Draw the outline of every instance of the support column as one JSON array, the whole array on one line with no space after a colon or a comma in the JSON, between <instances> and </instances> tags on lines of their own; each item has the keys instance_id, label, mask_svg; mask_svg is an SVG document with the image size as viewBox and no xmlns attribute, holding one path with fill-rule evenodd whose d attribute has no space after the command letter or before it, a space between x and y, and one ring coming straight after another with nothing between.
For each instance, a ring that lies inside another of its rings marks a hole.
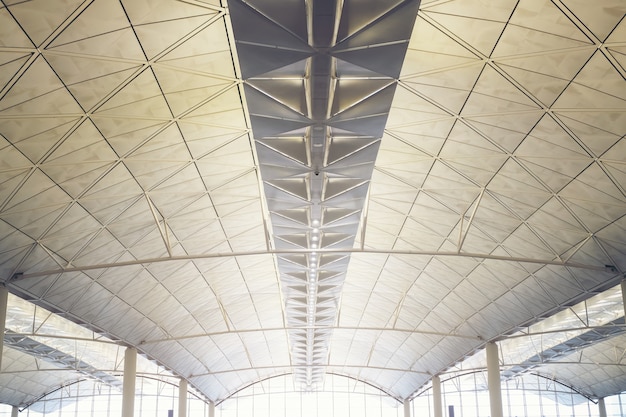
<instances>
[{"instance_id":1,"label":"support column","mask_svg":"<svg viewBox=\"0 0 626 417\"><path fill-rule=\"evenodd\" d=\"M626 279L621 281L621 288L623 304L625 314L626 316Z\"/></svg>"},{"instance_id":2,"label":"support column","mask_svg":"<svg viewBox=\"0 0 626 417\"><path fill-rule=\"evenodd\" d=\"M404 417L411 417L411 415L410 400L406 399L405 399L403 403L404 407Z\"/></svg>"},{"instance_id":3,"label":"support column","mask_svg":"<svg viewBox=\"0 0 626 417\"><path fill-rule=\"evenodd\" d=\"M495 342L489 342L486 346L487 371L488 375L488 386L490 402L491 417L503 417L503 411L501 393L501 384L498 347Z\"/></svg>"},{"instance_id":4,"label":"support column","mask_svg":"<svg viewBox=\"0 0 626 417\"><path fill-rule=\"evenodd\" d=\"M123 383L122 410L122 417L133 417L134 413L135 388L136 376L136 371L137 353L136 348L128 347L125 352L124 366Z\"/></svg>"},{"instance_id":5,"label":"support column","mask_svg":"<svg viewBox=\"0 0 626 417\"><path fill-rule=\"evenodd\" d=\"M439 376L434 376L432 379L433 399L434 417L443 417L442 400L441 384Z\"/></svg>"},{"instance_id":6,"label":"support column","mask_svg":"<svg viewBox=\"0 0 626 417\"><path fill-rule=\"evenodd\" d=\"M0 369L1 371L2 363L3 351L4 337L6 326L7 307L8 299L8 291L6 287L0 285L0 336L1 334L0 341Z\"/></svg>"},{"instance_id":7,"label":"support column","mask_svg":"<svg viewBox=\"0 0 626 417\"><path fill-rule=\"evenodd\" d=\"M600 398L598 401L599 412L599 416L602 417L607 417L606 405L605 404L604 398Z\"/></svg>"},{"instance_id":8,"label":"support column","mask_svg":"<svg viewBox=\"0 0 626 417\"><path fill-rule=\"evenodd\" d=\"M17 406L13 406L12 409L11 413L11 417L16 417L18 416L18 412L19 410Z\"/></svg>"},{"instance_id":9,"label":"support column","mask_svg":"<svg viewBox=\"0 0 626 417\"><path fill-rule=\"evenodd\" d=\"M209 403L209 417L215 417L215 405L211 400Z\"/></svg>"},{"instance_id":10,"label":"support column","mask_svg":"<svg viewBox=\"0 0 626 417\"><path fill-rule=\"evenodd\" d=\"M187 409L187 405L188 385L187 380L181 378L179 385L178 417L186 417Z\"/></svg>"}]
</instances>

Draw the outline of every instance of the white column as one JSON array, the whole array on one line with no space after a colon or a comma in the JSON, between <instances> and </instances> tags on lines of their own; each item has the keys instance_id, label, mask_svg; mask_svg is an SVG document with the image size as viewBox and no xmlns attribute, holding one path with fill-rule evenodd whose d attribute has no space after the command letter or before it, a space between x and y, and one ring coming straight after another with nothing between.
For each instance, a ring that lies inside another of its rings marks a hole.
<instances>
[{"instance_id":1,"label":"white column","mask_svg":"<svg viewBox=\"0 0 626 417\"><path fill-rule=\"evenodd\" d=\"M404 407L404 417L411 417L411 413L410 402L408 399L405 399L403 403Z\"/></svg>"},{"instance_id":2,"label":"white column","mask_svg":"<svg viewBox=\"0 0 626 417\"><path fill-rule=\"evenodd\" d=\"M11 413L11 417L16 417L18 416L18 412L19 410L17 406L13 406L12 409Z\"/></svg>"},{"instance_id":3,"label":"white column","mask_svg":"<svg viewBox=\"0 0 626 417\"><path fill-rule=\"evenodd\" d=\"M621 283L621 289L622 295L623 305L625 312L625 316L626 314L626 280L622 280Z\"/></svg>"},{"instance_id":4,"label":"white column","mask_svg":"<svg viewBox=\"0 0 626 417\"><path fill-rule=\"evenodd\" d=\"M8 298L8 291L6 287L0 285L0 347L0 370L2 365L4 337L6 325L7 308Z\"/></svg>"},{"instance_id":5,"label":"white column","mask_svg":"<svg viewBox=\"0 0 626 417\"><path fill-rule=\"evenodd\" d=\"M179 388L178 417L186 417L187 409L187 405L188 385L187 380L181 378L180 381Z\"/></svg>"},{"instance_id":6,"label":"white column","mask_svg":"<svg viewBox=\"0 0 626 417\"><path fill-rule=\"evenodd\" d=\"M439 375L432 378L433 401L434 413L434 417L443 417L442 400L441 383Z\"/></svg>"},{"instance_id":7,"label":"white column","mask_svg":"<svg viewBox=\"0 0 626 417\"><path fill-rule=\"evenodd\" d=\"M134 413L136 371L137 353L136 348L128 347L125 352L124 366L123 385L122 408L122 417L133 417Z\"/></svg>"},{"instance_id":8,"label":"white column","mask_svg":"<svg viewBox=\"0 0 626 417\"><path fill-rule=\"evenodd\" d=\"M604 398L600 398L598 401L599 412L599 416L602 417L607 417L606 405L605 404Z\"/></svg>"},{"instance_id":9,"label":"white column","mask_svg":"<svg viewBox=\"0 0 626 417\"><path fill-rule=\"evenodd\" d=\"M209 403L209 417L215 417L215 406L213 402L211 400Z\"/></svg>"},{"instance_id":10,"label":"white column","mask_svg":"<svg viewBox=\"0 0 626 417\"><path fill-rule=\"evenodd\" d=\"M491 417L503 417L503 411L501 393L501 385L499 361L498 347L495 342L489 342L486 346L487 371L488 375L488 386L490 402Z\"/></svg>"}]
</instances>

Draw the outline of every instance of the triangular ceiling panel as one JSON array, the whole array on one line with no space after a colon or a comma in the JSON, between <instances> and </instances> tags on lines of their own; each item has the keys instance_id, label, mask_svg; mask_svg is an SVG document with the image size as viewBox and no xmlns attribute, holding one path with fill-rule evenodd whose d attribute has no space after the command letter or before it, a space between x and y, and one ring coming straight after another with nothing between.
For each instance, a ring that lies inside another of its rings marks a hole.
<instances>
[{"instance_id":1,"label":"triangular ceiling panel","mask_svg":"<svg viewBox=\"0 0 626 417\"><path fill-rule=\"evenodd\" d=\"M2 213L1 218L10 225L20 230L25 234L35 239L40 239L46 230L47 230L56 222L58 218L66 212L70 206L67 202L59 201L59 203L46 207L31 209L25 205L15 207L14 209L10 208ZM37 196L30 200L33 204L38 202ZM44 192L41 193L51 195L53 192Z\"/></svg>"},{"instance_id":2,"label":"triangular ceiling panel","mask_svg":"<svg viewBox=\"0 0 626 417\"><path fill-rule=\"evenodd\" d=\"M10 80L17 75L18 71L21 69L31 56L31 53L17 52L10 52L0 52L0 91L2 91Z\"/></svg>"},{"instance_id":3,"label":"triangular ceiling panel","mask_svg":"<svg viewBox=\"0 0 626 417\"><path fill-rule=\"evenodd\" d=\"M201 74L172 69L161 66L154 66L153 70L169 106L172 110L173 114L177 116L182 114L192 109L197 105L209 99L232 84L230 81Z\"/></svg>"},{"instance_id":4,"label":"triangular ceiling panel","mask_svg":"<svg viewBox=\"0 0 626 417\"><path fill-rule=\"evenodd\" d=\"M308 53L312 53L312 49L308 44L307 40L300 39L282 27L255 10L247 4L240 0L231 0L229 3L229 11L232 16L233 27L236 34L238 44L246 43L250 43L288 50ZM245 64L242 62L242 67L245 73ZM240 57L244 55L240 53Z\"/></svg>"},{"instance_id":5,"label":"triangular ceiling panel","mask_svg":"<svg viewBox=\"0 0 626 417\"><path fill-rule=\"evenodd\" d=\"M91 119L100 132L106 137L109 144L119 157L124 156L145 142L156 133L163 129L168 124L152 119L130 119L122 117L114 117L92 116Z\"/></svg>"},{"instance_id":6,"label":"triangular ceiling panel","mask_svg":"<svg viewBox=\"0 0 626 417\"><path fill-rule=\"evenodd\" d=\"M309 192L307 184L304 178L293 178L289 179L278 179L274 180L266 181L266 183L278 189L287 193L298 197L304 200L308 200L309 196Z\"/></svg>"},{"instance_id":7,"label":"triangular ceiling panel","mask_svg":"<svg viewBox=\"0 0 626 417\"><path fill-rule=\"evenodd\" d=\"M406 84L423 96L427 98L431 101L453 112L459 112L465 103L483 68L482 63L475 65L468 65L458 68L454 68L430 73L423 75L419 75L406 79Z\"/></svg>"},{"instance_id":8,"label":"triangular ceiling panel","mask_svg":"<svg viewBox=\"0 0 626 417\"><path fill-rule=\"evenodd\" d=\"M618 127L622 123L626 123L626 112L620 112L608 111L595 114L594 117L590 117L589 112L559 112L555 114L562 123L590 150L597 156L601 155L614 145L622 134L610 122L616 119Z\"/></svg>"},{"instance_id":9,"label":"triangular ceiling panel","mask_svg":"<svg viewBox=\"0 0 626 417\"><path fill-rule=\"evenodd\" d=\"M307 144L305 138L299 137L294 137L291 138L256 139L260 143L301 164L308 165L308 155L306 146Z\"/></svg>"},{"instance_id":10,"label":"triangular ceiling panel","mask_svg":"<svg viewBox=\"0 0 626 417\"><path fill-rule=\"evenodd\" d=\"M62 32L57 35L54 39L47 47L50 48L87 40L93 45L98 45L93 39L99 36L117 32L131 27L122 4L113 0L95 0L82 10ZM83 47L88 46L83 43Z\"/></svg>"},{"instance_id":11,"label":"triangular ceiling panel","mask_svg":"<svg viewBox=\"0 0 626 417\"><path fill-rule=\"evenodd\" d=\"M252 115L250 117L254 130L255 139L261 139L288 133L308 126L313 123L304 117L303 116L299 119L284 120L286 119ZM293 113L292 114L297 117L297 114Z\"/></svg>"},{"instance_id":12,"label":"triangular ceiling panel","mask_svg":"<svg viewBox=\"0 0 626 417\"><path fill-rule=\"evenodd\" d=\"M626 110L626 100L613 94L603 92L598 90L574 83L572 83L565 90L556 101L552 107L556 110L562 110L574 108L607 109L618 109L622 111Z\"/></svg>"},{"instance_id":13,"label":"triangular ceiling panel","mask_svg":"<svg viewBox=\"0 0 626 417\"><path fill-rule=\"evenodd\" d=\"M371 136L378 138L382 137L384 130L384 123L388 117L386 113L380 115L366 116L349 119L343 118L329 123L329 126L351 132L357 135Z\"/></svg>"},{"instance_id":14,"label":"triangular ceiling panel","mask_svg":"<svg viewBox=\"0 0 626 417\"><path fill-rule=\"evenodd\" d=\"M14 2L10 8L11 13L19 23L20 25L37 47L41 46L44 41L50 36L65 19L68 15L72 13L85 3L80 0L70 0L57 5L45 0L37 0L29 2ZM41 19L42 14L49 17L46 19Z\"/></svg>"},{"instance_id":15,"label":"triangular ceiling panel","mask_svg":"<svg viewBox=\"0 0 626 417\"><path fill-rule=\"evenodd\" d=\"M372 71L395 79L399 77L402 62L406 53L406 43L393 44L374 46L369 48L349 50L345 51L335 51L331 54L335 57ZM398 63L394 65L390 65L391 62Z\"/></svg>"},{"instance_id":16,"label":"triangular ceiling panel","mask_svg":"<svg viewBox=\"0 0 626 417\"><path fill-rule=\"evenodd\" d=\"M333 117L329 120L332 122L378 114L388 113L395 90L395 84L392 84L385 87L384 88L364 97L359 101L343 108L333 106L333 110L336 110L338 114L333 113ZM379 137L381 136L372 134L371 136ZM339 89L341 95L341 86Z\"/></svg>"},{"instance_id":17,"label":"triangular ceiling panel","mask_svg":"<svg viewBox=\"0 0 626 417\"><path fill-rule=\"evenodd\" d=\"M24 155L2 136L0 135L0 151L2 151L3 155L7 155L9 157L4 160L0 160L0 172L4 173L16 170L30 169L32 162L27 159ZM5 134L7 133L0 131L0 134L4 133Z\"/></svg>"},{"instance_id":18,"label":"triangular ceiling panel","mask_svg":"<svg viewBox=\"0 0 626 417\"><path fill-rule=\"evenodd\" d=\"M399 126L408 125L414 123L421 123L433 120L438 120L449 116L449 113L434 104L413 91L409 87L397 89L393 100L393 106L394 110L388 120L388 128L393 129Z\"/></svg>"},{"instance_id":19,"label":"triangular ceiling panel","mask_svg":"<svg viewBox=\"0 0 626 417\"><path fill-rule=\"evenodd\" d=\"M508 56L523 53L541 53L553 50L576 48L591 43L585 35L570 19L567 15L551 2L543 1L526 8L524 4L520 5L512 16L510 23L503 34L492 56L496 57ZM517 40L522 38L528 40L520 44Z\"/></svg>"},{"instance_id":20,"label":"triangular ceiling panel","mask_svg":"<svg viewBox=\"0 0 626 417\"><path fill-rule=\"evenodd\" d=\"M204 28L171 50L163 56L159 57L156 62L178 68L183 68L192 71L198 71L199 69L208 74L213 74L234 79L235 77L235 72L232 60L232 54L228 46L228 37L226 31L226 25L223 18Z\"/></svg>"},{"instance_id":21,"label":"triangular ceiling panel","mask_svg":"<svg viewBox=\"0 0 626 417\"><path fill-rule=\"evenodd\" d=\"M271 95L272 91L267 94L249 86L246 84L244 88L250 114L254 116L260 116L278 118L293 121L309 122L308 118L293 108L277 100L277 98ZM295 100L299 100L299 94L295 99Z\"/></svg>"},{"instance_id":22,"label":"triangular ceiling panel","mask_svg":"<svg viewBox=\"0 0 626 417\"><path fill-rule=\"evenodd\" d=\"M430 155L437 155L440 151L445 140L457 120L451 116L447 118L418 124L410 125L389 129L389 132L399 139L408 143Z\"/></svg>"},{"instance_id":23,"label":"triangular ceiling panel","mask_svg":"<svg viewBox=\"0 0 626 417\"><path fill-rule=\"evenodd\" d=\"M210 129L205 125L202 124L188 123L180 121L177 124L182 133L190 152L193 157L199 159L227 144L233 141L247 140L246 129L239 129L223 127L211 126Z\"/></svg>"},{"instance_id":24,"label":"triangular ceiling panel","mask_svg":"<svg viewBox=\"0 0 626 417\"><path fill-rule=\"evenodd\" d=\"M437 24L442 26L455 37L462 40L463 43L466 43L484 56L491 56L492 51L505 26L505 22L488 19L471 18L467 16L441 13L439 10L429 9L422 14L431 19ZM485 8L488 14L490 8Z\"/></svg>"},{"instance_id":25,"label":"triangular ceiling panel","mask_svg":"<svg viewBox=\"0 0 626 417\"><path fill-rule=\"evenodd\" d=\"M41 170L52 179L59 184L63 190L73 197L78 197L99 178L107 172L114 166L114 162L110 161L98 161L94 162L84 163L79 165L73 164L68 165L64 164L50 163L41 165Z\"/></svg>"},{"instance_id":26,"label":"triangular ceiling panel","mask_svg":"<svg viewBox=\"0 0 626 417\"><path fill-rule=\"evenodd\" d=\"M6 7L0 8L0 45L11 47L32 48L33 44L10 13Z\"/></svg>"},{"instance_id":27,"label":"triangular ceiling panel","mask_svg":"<svg viewBox=\"0 0 626 417\"><path fill-rule=\"evenodd\" d=\"M449 134L448 139L441 150L440 155L444 156L446 160L458 158L465 158L473 156L504 156L505 152L488 139L481 135L464 123L455 123Z\"/></svg>"},{"instance_id":28,"label":"triangular ceiling panel","mask_svg":"<svg viewBox=\"0 0 626 417\"><path fill-rule=\"evenodd\" d=\"M172 118L171 111L160 90L154 76L153 70L147 69L140 73L100 107L96 110L95 114L100 115L123 116L144 116L148 115L155 118L166 119Z\"/></svg>"},{"instance_id":29,"label":"triangular ceiling panel","mask_svg":"<svg viewBox=\"0 0 626 417\"><path fill-rule=\"evenodd\" d=\"M570 82L568 80L527 70L504 64L498 64L498 67L514 79L540 102L547 107L553 104L558 97Z\"/></svg>"},{"instance_id":30,"label":"triangular ceiling panel","mask_svg":"<svg viewBox=\"0 0 626 417\"><path fill-rule=\"evenodd\" d=\"M622 47L617 46L613 47L607 48L607 51L613 59L617 62L618 66L620 66L622 71L626 71L626 47Z\"/></svg>"},{"instance_id":31,"label":"triangular ceiling panel","mask_svg":"<svg viewBox=\"0 0 626 417\"><path fill-rule=\"evenodd\" d=\"M331 111L331 115L335 115L361 103L376 94L384 88L391 84L391 80L379 79L338 79L333 96L334 101Z\"/></svg>"},{"instance_id":32,"label":"triangular ceiling panel","mask_svg":"<svg viewBox=\"0 0 626 417\"><path fill-rule=\"evenodd\" d=\"M563 190L560 193L567 203L573 203L585 207L591 212L595 212L600 222L613 218L618 213L625 212L621 205L626 199L619 191L612 182L599 181L605 174L602 169L598 164L592 164ZM589 214L580 217L584 222L588 220ZM591 230L595 230L597 226L593 227L587 225Z\"/></svg>"},{"instance_id":33,"label":"triangular ceiling panel","mask_svg":"<svg viewBox=\"0 0 626 417\"><path fill-rule=\"evenodd\" d=\"M161 56L190 34L197 31L214 17L217 13L216 11L199 8L196 12L201 14L185 17L186 24L184 26L179 24L179 20L177 19L149 22L134 26L134 30L141 44L142 49L146 55L147 59L150 60Z\"/></svg>"},{"instance_id":34,"label":"triangular ceiling panel","mask_svg":"<svg viewBox=\"0 0 626 417\"><path fill-rule=\"evenodd\" d=\"M214 97L209 101L189 113L185 114L181 120L209 125L213 125L224 128L241 129L245 126L245 121L243 111L241 108L241 101L239 89L234 87Z\"/></svg>"},{"instance_id":35,"label":"triangular ceiling panel","mask_svg":"<svg viewBox=\"0 0 626 417\"><path fill-rule=\"evenodd\" d=\"M32 161L32 163L37 163L57 145L65 135L75 127L79 119L73 117L39 118L36 117L3 123L0 127L0 133L11 139L14 145L21 153Z\"/></svg>"},{"instance_id":36,"label":"triangular ceiling panel","mask_svg":"<svg viewBox=\"0 0 626 417\"><path fill-rule=\"evenodd\" d=\"M523 140L531 129L544 114L541 110L515 113L501 114L497 116L493 115L481 115L469 116L465 118L466 121L507 152L513 152Z\"/></svg>"},{"instance_id":37,"label":"triangular ceiling panel","mask_svg":"<svg viewBox=\"0 0 626 417\"><path fill-rule=\"evenodd\" d=\"M360 137L346 137L336 136L330 138L326 158L326 164L330 165L343 159L346 158L355 153L363 151L367 147L369 147L378 142L378 139L374 138Z\"/></svg>"},{"instance_id":38,"label":"triangular ceiling panel","mask_svg":"<svg viewBox=\"0 0 626 417\"><path fill-rule=\"evenodd\" d=\"M414 21L420 2L416 1L410 1L390 9L375 19L375 24L369 25L364 27L343 40L338 32L339 42L333 47L334 51L364 47L371 47L373 45L407 41L411 36ZM361 12L362 14L375 12L376 8L368 6L363 7L367 12ZM386 4L378 7L387 7L390 5ZM339 25L339 32L343 28ZM347 17L350 15L342 14ZM348 11L344 9L344 13Z\"/></svg>"},{"instance_id":39,"label":"triangular ceiling panel","mask_svg":"<svg viewBox=\"0 0 626 417\"><path fill-rule=\"evenodd\" d=\"M338 196L364 184L365 180L358 178L328 178L325 185L324 189L323 200L328 200Z\"/></svg>"},{"instance_id":40,"label":"triangular ceiling panel","mask_svg":"<svg viewBox=\"0 0 626 417\"><path fill-rule=\"evenodd\" d=\"M457 42L453 38L436 27L430 22L419 15L409 44L409 48L407 52L406 61L408 65L404 65L402 72L402 78L410 77L415 74L426 73L447 68L455 68L479 62L479 57L468 49ZM444 55L439 52L443 50L447 51Z\"/></svg>"},{"instance_id":41,"label":"triangular ceiling panel","mask_svg":"<svg viewBox=\"0 0 626 417\"><path fill-rule=\"evenodd\" d=\"M376 20L383 16L402 2L397 0L382 3L378 2L371 4L356 0L349 0L344 2L343 7L343 12L341 16L341 21L338 27L337 39L340 42L359 31Z\"/></svg>"},{"instance_id":42,"label":"triangular ceiling panel","mask_svg":"<svg viewBox=\"0 0 626 417\"><path fill-rule=\"evenodd\" d=\"M91 55L95 57L106 57L114 59L119 58L133 60L141 60L145 59L143 52L132 29L129 27L123 29L98 35L94 38L80 38L67 43L50 46L48 50L55 53L66 53L70 54L77 53L81 53L86 54L82 51L87 51L86 55Z\"/></svg>"},{"instance_id":43,"label":"triangular ceiling panel","mask_svg":"<svg viewBox=\"0 0 626 417\"><path fill-rule=\"evenodd\" d=\"M486 66L473 88L473 91L463 109L463 114L471 116L476 114L487 113L525 111L536 109L540 107L508 80L490 66Z\"/></svg>"},{"instance_id":44,"label":"triangular ceiling panel","mask_svg":"<svg viewBox=\"0 0 626 417\"><path fill-rule=\"evenodd\" d=\"M53 196L59 197L63 194L54 189L53 184L50 179L45 176L40 170L32 170L25 182L16 192L12 194L9 203L5 202L4 209L10 209L16 205L21 204L32 198L38 198L49 199ZM53 199L50 203L63 204L65 199L65 198L60 198L55 203ZM48 196L44 196L44 194L48 194Z\"/></svg>"},{"instance_id":45,"label":"triangular ceiling panel","mask_svg":"<svg viewBox=\"0 0 626 417\"><path fill-rule=\"evenodd\" d=\"M186 162L176 161L162 161L157 164L151 163L147 161L139 159L125 161L125 165L138 183L144 190L150 190L168 178L176 174L187 166Z\"/></svg>"},{"instance_id":46,"label":"triangular ceiling panel","mask_svg":"<svg viewBox=\"0 0 626 417\"><path fill-rule=\"evenodd\" d=\"M160 181L157 184L152 190L156 192L171 193L173 194L177 192L182 193L186 193L200 195L206 191L206 183L197 177L198 171L197 167L192 164L181 162L176 170L172 172L172 175L166 176ZM233 180L237 177L231 173L231 178L228 180ZM244 175L246 172L238 172L239 176ZM223 181L221 185L227 181Z\"/></svg>"},{"instance_id":47,"label":"triangular ceiling panel","mask_svg":"<svg viewBox=\"0 0 626 417\"><path fill-rule=\"evenodd\" d=\"M101 59L94 57L80 57L64 55L50 55L45 57L57 74L66 80L69 90L85 111L89 111L127 80L131 79L142 67L136 63ZM98 68L98 71L93 71L92 68Z\"/></svg>"},{"instance_id":48,"label":"triangular ceiling panel","mask_svg":"<svg viewBox=\"0 0 626 417\"><path fill-rule=\"evenodd\" d=\"M306 52L281 49L270 46L262 46L242 43L238 44L237 48L241 55L240 61L243 80L263 75L280 69L299 62L311 56L311 52Z\"/></svg>"},{"instance_id":49,"label":"triangular ceiling panel","mask_svg":"<svg viewBox=\"0 0 626 417\"><path fill-rule=\"evenodd\" d=\"M271 80L261 79L249 80L246 84L252 86L266 95L297 112L304 115L308 114L304 83L304 79L293 78L287 79L269 79Z\"/></svg>"},{"instance_id":50,"label":"triangular ceiling panel","mask_svg":"<svg viewBox=\"0 0 626 417\"><path fill-rule=\"evenodd\" d=\"M3 97L0 106L0 114L22 115L45 114L51 114L60 115L69 113L74 114L80 113L80 107L64 87L58 77L43 58L39 57L31 63L28 69Z\"/></svg>"},{"instance_id":51,"label":"triangular ceiling panel","mask_svg":"<svg viewBox=\"0 0 626 417\"><path fill-rule=\"evenodd\" d=\"M597 51L586 63L579 73L575 77L573 82L621 99L626 101L626 92L623 92L624 78L602 52Z\"/></svg>"},{"instance_id":52,"label":"triangular ceiling panel","mask_svg":"<svg viewBox=\"0 0 626 417\"><path fill-rule=\"evenodd\" d=\"M180 132L176 124L170 124L164 129L158 132L156 135L152 136L138 148L126 156L129 160L154 160L153 164L163 160L189 161L191 157Z\"/></svg>"},{"instance_id":53,"label":"triangular ceiling panel","mask_svg":"<svg viewBox=\"0 0 626 417\"><path fill-rule=\"evenodd\" d=\"M563 2L568 9L572 11L583 24L592 31L599 41L603 42L620 21L623 23L623 20L619 13L613 13L614 9L624 11L623 3L619 0L609 0L604 2L602 7L591 7L591 5L583 0L567 0Z\"/></svg>"},{"instance_id":54,"label":"triangular ceiling panel","mask_svg":"<svg viewBox=\"0 0 626 417\"><path fill-rule=\"evenodd\" d=\"M306 4L304 0L295 0L283 1L279 3L269 0L256 0L254 3L255 8L268 18L300 38L303 42L307 42L306 17Z\"/></svg>"}]
</instances>

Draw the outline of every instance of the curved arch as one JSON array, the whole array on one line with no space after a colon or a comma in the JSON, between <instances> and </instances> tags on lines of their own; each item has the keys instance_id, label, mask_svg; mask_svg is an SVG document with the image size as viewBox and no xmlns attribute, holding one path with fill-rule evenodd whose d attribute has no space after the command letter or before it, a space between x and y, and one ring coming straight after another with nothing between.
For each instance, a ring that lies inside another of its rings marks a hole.
<instances>
[{"instance_id":1,"label":"curved arch","mask_svg":"<svg viewBox=\"0 0 626 417\"><path fill-rule=\"evenodd\" d=\"M66 388L85 381L89 381L96 382L89 378L78 378L78 379L71 381L56 387L49 391L45 392L26 404L23 404L19 410L20 413L24 411L30 407L48 396ZM146 379L157 381L161 383L176 387L180 386L179 385L167 379L159 378L147 373L137 373L136 377ZM187 391L188 394L203 402L208 403L208 399L202 397L193 391ZM120 376L123 374L121 373L115 375ZM176 378L175 376L170 378Z\"/></svg>"},{"instance_id":2,"label":"curved arch","mask_svg":"<svg viewBox=\"0 0 626 417\"><path fill-rule=\"evenodd\" d=\"M614 265L593 265L561 260L528 258L496 255L484 253L477 253L449 251L424 251L369 249L303 249L301 250L278 250L201 254L141 259L136 260L61 268L27 273L16 272L7 281L11 282L36 277L61 274L71 272L80 272L97 269L115 268L127 266L182 261L190 261L204 259L268 255L270 256L296 254L307 254L313 252L324 254L374 254L423 256L472 258L510 262L530 263L535 264L558 266L599 271L621 275Z\"/></svg>"},{"instance_id":3,"label":"curved arch","mask_svg":"<svg viewBox=\"0 0 626 417\"><path fill-rule=\"evenodd\" d=\"M536 372L528 372L530 373L520 375L522 376L527 375L531 375L551 381L566 388L592 402L597 405L597 398L592 397L586 394L576 387L565 382L557 379L553 377L549 377ZM454 375L447 378L441 379L441 383L447 382L452 380L470 375L482 373L486 372L487 368L474 369L466 372L464 372ZM431 385L418 392L410 397L411 400L422 395L432 389L432 385ZM502 383L507 381L501 381Z\"/></svg>"},{"instance_id":4,"label":"curved arch","mask_svg":"<svg viewBox=\"0 0 626 417\"><path fill-rule=\"evenodd\" d=\"M337 372L328 372L324 375L331 375L349 379L368 386L382 393L389 398L401 403L403 400L392 395L388 392L372 383L368 381L363 380L350 375ZM293 375L293 372L286 372L259 379L259 380L246 385L234 391L225 398L215 402L215 406L219 405L235 396L245 390L252 387L257 384L271 379L289 376L289 375Z\"/></svg>"}]
</instances>

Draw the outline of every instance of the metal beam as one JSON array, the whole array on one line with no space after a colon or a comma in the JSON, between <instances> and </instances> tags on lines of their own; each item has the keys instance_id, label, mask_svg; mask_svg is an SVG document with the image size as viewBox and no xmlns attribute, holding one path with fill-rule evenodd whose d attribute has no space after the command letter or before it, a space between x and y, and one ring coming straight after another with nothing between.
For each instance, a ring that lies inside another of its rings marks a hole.
<instances>
[{"instance_id":1,"label":"metal beam","mask_svg":"<svg viewBox=\"0 0 626 417\"><path fill-rule=\"evenodd\" d=\"M611 265L595 265L556 260L519 257L503 256L482 253L439 251L424 251L373 249L362 250L358 249L303 249L301 250L282 250L235 252L174 256L165 258L148 258L136 260L61 268L34 272L24 273L17 272L10 278L10 282L30 278L61 274L71 272L81 272L98 269L113 268L118 268L127 266L146 265L155 263L189 261L205 259L240 257L265 255L274 256L296 254L310 254L314 252L321 255L328 254L382 254L387 255L449 257L472 258L483 260L492 260L509 262L539 264L597 271L620 275L617 269Z\"/></svg>"}]
</instances>

